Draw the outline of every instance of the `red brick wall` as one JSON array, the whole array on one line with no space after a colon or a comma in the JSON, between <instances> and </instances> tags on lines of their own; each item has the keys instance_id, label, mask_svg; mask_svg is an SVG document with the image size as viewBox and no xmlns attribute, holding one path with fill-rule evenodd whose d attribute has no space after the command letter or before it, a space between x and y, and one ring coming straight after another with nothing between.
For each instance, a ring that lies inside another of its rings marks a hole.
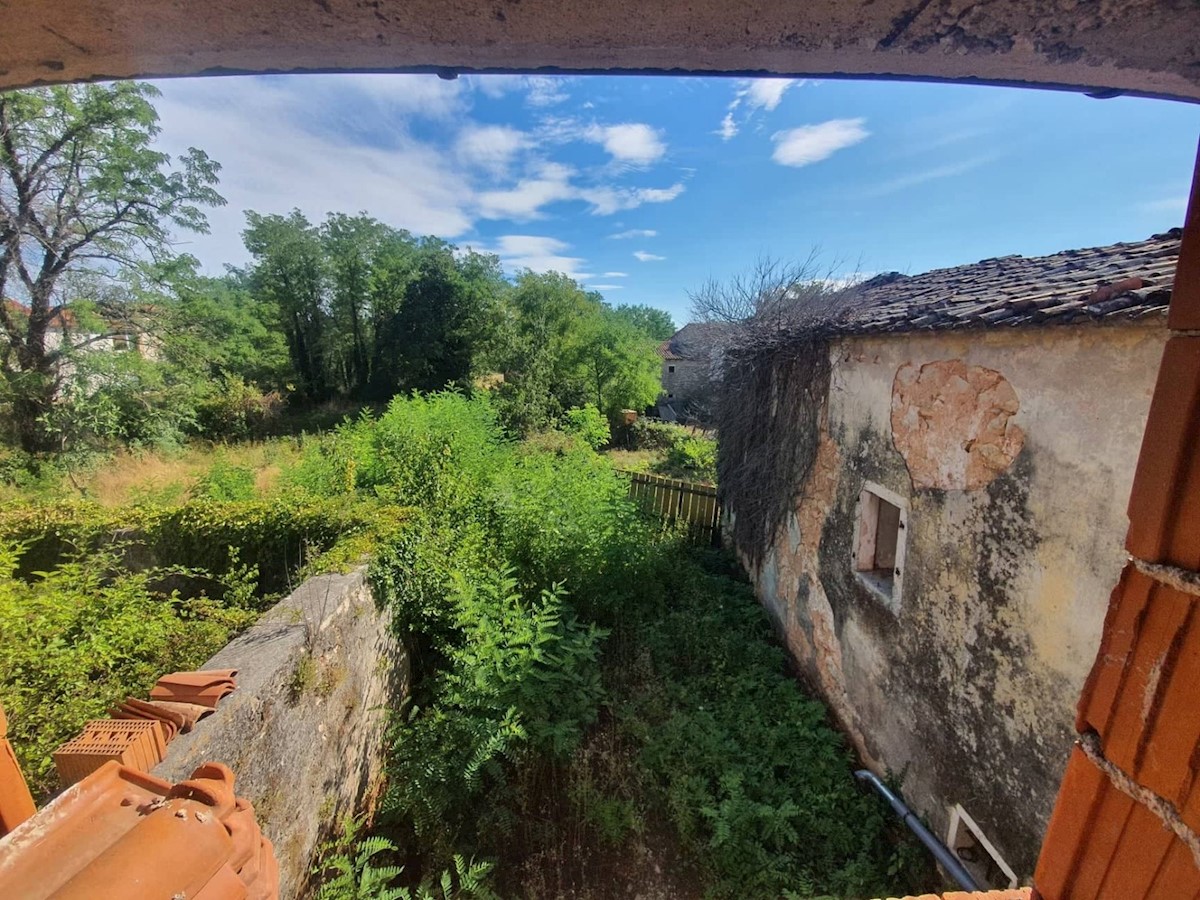
<instances>
[{"instance_id":1,"label":"red brick wall","mask_svg":"<svg viewBox=\"0 0 1200 900\"><path fill-rule=\"evenodd\" d=\"M1163 355L1129 506L1130 526L1126 544L1131 559L1112 595L1099 654L1079 702L1076 726L1080 736L1062 784L1035 874L1035 891L1045 900L1120 900L1200 898L1200 663L1200 179L1199 156L1168 322L1174 333Z\"/></svg>"}]
</instances>

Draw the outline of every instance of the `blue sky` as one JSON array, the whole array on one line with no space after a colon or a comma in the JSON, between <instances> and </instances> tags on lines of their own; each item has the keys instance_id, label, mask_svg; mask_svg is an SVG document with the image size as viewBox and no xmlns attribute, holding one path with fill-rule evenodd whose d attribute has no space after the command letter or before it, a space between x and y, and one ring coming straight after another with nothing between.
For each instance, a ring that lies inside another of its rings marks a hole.
<instances>
[{"instance_id":1,"label":"blue sky","mask_svg":"<svg viewBox=\"0 0 1200 900\"><path fill-rule=\"evenodd\" d=\"M1098 101L1076 94L983 87L861 81L642 77L467 76L447 82L430 75L297 75L160 81L161 144L170 152L198 146L223 165L221 190L230 204L210 214L211 236L187 236L183 246L213 272L247 260L240 238L245 209L283 213L296 206L317 221L328 211L367 211L385 222L499 254L508 269L565 270L615 303L646 303L669 310L679 324L687 320L687 292L711 277L721 279L749 266L760 255L802 259L818 248L823 268L849 274L897 270L910 273L1012 253L1031 255L1138 238L1181 224L1200 125L1200 108L1183 104L1127 98Z\"/></svg>"}]
</instances>

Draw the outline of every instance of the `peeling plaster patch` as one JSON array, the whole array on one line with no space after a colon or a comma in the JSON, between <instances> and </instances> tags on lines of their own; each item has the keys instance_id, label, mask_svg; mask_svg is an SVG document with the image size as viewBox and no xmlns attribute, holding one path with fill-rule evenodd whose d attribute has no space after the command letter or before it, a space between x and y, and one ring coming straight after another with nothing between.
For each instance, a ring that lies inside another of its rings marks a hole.
<instances>
[{"instance_id":1,"label":"peeling plaster patch","mask_svg":"<svg viewBox=\"0 0 1200 900\"><path fill-rule=\"evenodd\" d=\"M892 388L891 423L894 444L905 460L914 488L933 488L945 490L978 490L1008 468L1024 446L1024 430L1010 421L1020 406L1015 390L1000 372L979 366L970 366L957 358L918 365L906 363L897 370Z\"/></svg>"}]
</instances>

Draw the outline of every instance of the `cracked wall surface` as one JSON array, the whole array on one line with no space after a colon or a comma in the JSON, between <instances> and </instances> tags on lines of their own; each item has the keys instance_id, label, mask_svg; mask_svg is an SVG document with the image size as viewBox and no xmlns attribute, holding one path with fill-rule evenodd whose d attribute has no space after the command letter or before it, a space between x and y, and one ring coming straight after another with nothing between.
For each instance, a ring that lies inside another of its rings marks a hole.
<instances>
[{"instance_id":1,"label":"cracked wall surface","mask_svg":"<svg viewBox=\"0 0 1200 900\"><path fill-rule=\"evenodd\" d=\"M1075 0L840 0L660 3L613 0L573 3L556 0L255 0L207 0L202 16L189 0L6 0L0 4L0 88L87 79L277 71L488 69L622 71L750 72L853 77L872 76L1086 87L1200 100L1200 6L1188 0L1129 0L1080 3Z\"/></svg>"},{"instance_id":2,"label":"cracked wall surface","mask_svg":"<svg viewBox=\"0 0 1200 900\"><path fill-rule=\"evenodd\" d=\"M831 348L833 370L818 457L806 483L797 486L794 511L753 574L757 591L806 677L822 693L867 764L902 775L905 796L943 834L952 804L961 803L1022 877L1030 875L1073 740L1074 704L1096 654L1110 591L1124 561L1125 507L1165 333L1162 322L1120 327L1081 327L845 339ZM908 540L902 596L894 613L851 572L855 504L866 481L877 483L908 501ZM960 448L971 436L993 442L999 454L979 463ZM922 462L915 465L910 410L925 410ZM937 465L937 449L956 447L965 459L948 468Z\"/></svg>"}]
</instances>

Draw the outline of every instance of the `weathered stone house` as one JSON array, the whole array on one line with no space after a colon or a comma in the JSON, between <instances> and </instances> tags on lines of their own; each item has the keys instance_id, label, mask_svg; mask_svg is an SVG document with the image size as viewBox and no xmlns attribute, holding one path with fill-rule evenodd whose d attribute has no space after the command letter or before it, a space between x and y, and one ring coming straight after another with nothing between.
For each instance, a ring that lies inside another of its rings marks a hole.
<instances>
[{"instance_id":1,"label":"weathered stone house","mask_svg":"<svg viewBox=\"0 0 1200 900\"><path fill-rule=\"evenodd\" d=\"M980 872L997 887L1030 876L1074 738L1075 703L1097 653L1110 592L1125 562L1126 505L1166 333L1165 316L1179 245L1178 230L1143 241L1032 258L1011 256L915 276L885 275L864 284L853 302L854 313L820 344L830 361L816 395L822 406L805 477L792 484L788 510L757 545L737 548L799 668L828 701L867 765L901 776L904 795L953 846L970 844ZM753 406L761 418L790 415L777 371ZM722 461L722 484L732 517L753 506L749 484L727 488L724 472L746 460ZM784 447L753 450L776 458Z\"/></svg>"},{"instance_id":2,"label":"weathered stone house","mask_svg":"<svg viewBox=\"0 0 1200 900\"><path fill-rule=\"evenodd\" d=\"M713 396L713 385L711 377L714 356L729 326L719 323L704 322L686 324L670 338L659 345L657 351L662 361L661 381L662 391L658 404L662 417L670 421L695 416L704 419L710 415Z\"/></svg>"}]
</instances>

